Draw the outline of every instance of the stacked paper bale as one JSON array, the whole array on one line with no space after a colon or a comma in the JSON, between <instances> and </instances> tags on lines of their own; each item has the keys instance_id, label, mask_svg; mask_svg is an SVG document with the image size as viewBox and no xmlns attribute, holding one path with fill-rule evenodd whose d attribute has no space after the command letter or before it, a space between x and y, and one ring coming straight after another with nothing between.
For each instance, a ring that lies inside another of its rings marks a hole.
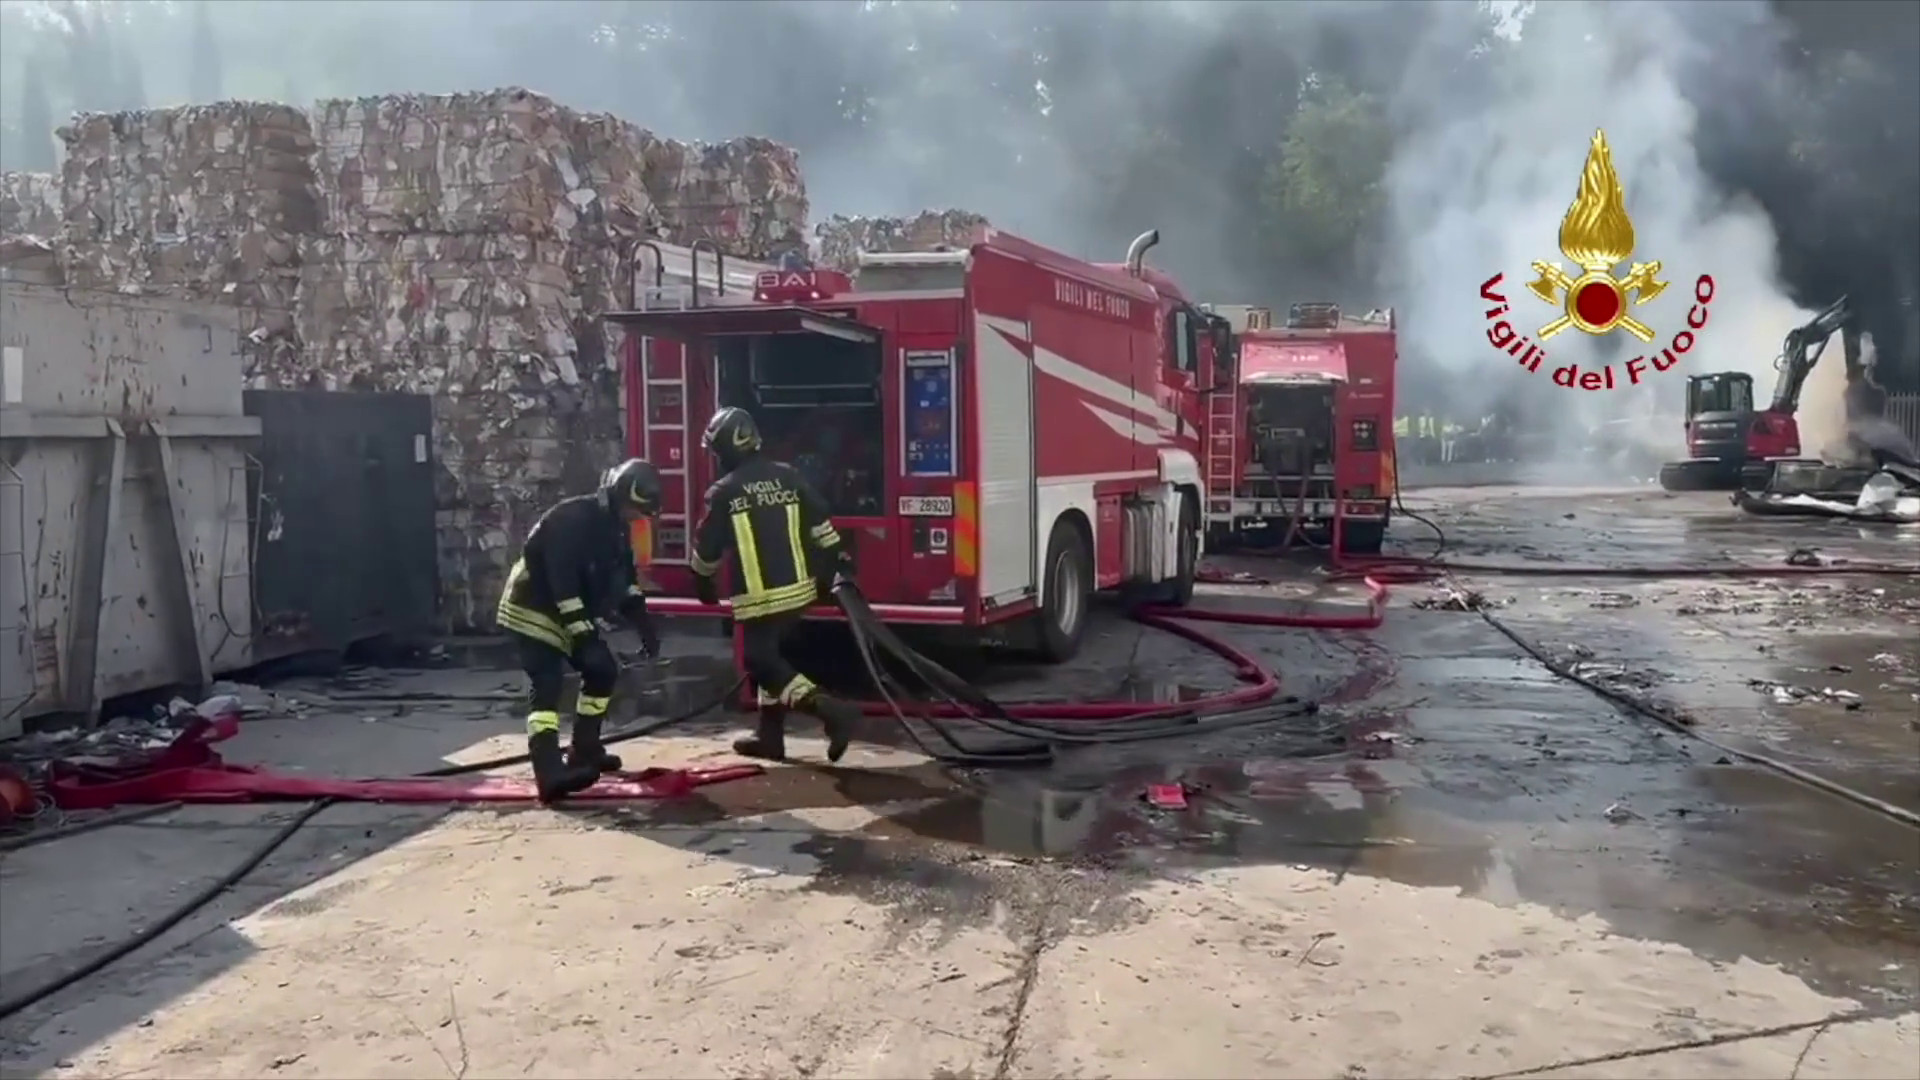
<instances>
[{"instance_id":1,"label":"stacked paper bale","mask_svg":"<svg viewBox=\"0 0 1920 1080\"><path fill-rule=\"evenodd\" d=\"M582 490L621 453L620 372L604 346L600 323L623 253L655 220L645 183L644 132L610 117L581 115L527 90L510 89L485 93L324 101L315 108L316 166L330 231L308 241L298 322L306 370L282 374L289 381L429 393L435 402L443 609L459 629L485 625L514 549L542 510L561 495Z\"/></svg>"},{"instance_id":2,"label":"stacked paper bale","mask_svg":"<svg viewBox=\"0 0 1920 1080\"><path fill-rule=\"evenodd\" d=\"M225 102L212 105L78 116L57 132L67 146L61 174L60 262L70 287L224 300L242 308L242 329L260 339L288 333L300 276L300 239L320 227L310 162L313 144L306 115L292 107L269 103Z\"/></svg>"},{"instance_id":3,"label":"stacked paper bale","mask_svg":"<svg viewBox=\"0 0 1920 1080\"><path fill-rule=\"evenodd\" d=\"M815 228L819 263L848 272L856 269L859 252L898 252L929 251L943 248L964 249L979 241L990 226L985 216L963 210L925 210L912 218L851 216L835 215Z\"/></svg>"},{"instance_id":4,"label":"stacked paper bale","mask_svg":"<svg viewBox=\"0 0 1920 1080\"><path fill-rule=\"evenodd\" d=\"M663 239L683 245L710 238L729 254L756 261L768 261L805 242L808 204L796 151L763 138L741 138L721 143L693 143L647 137L644 153L647 164L647 186L661 215Z\"/></svg>"},{"instance_id":5,"label":"stacked paper bale","mask_svg":"<svg viewBox=\"0 0 1920 1080\"><path fill-rule=\"evenodd\" d=\"M58 236L63 220L58 178L50 174L12 171L0 172L0 235L32 235L51 240Z\"/></svg>"}]
</instances>

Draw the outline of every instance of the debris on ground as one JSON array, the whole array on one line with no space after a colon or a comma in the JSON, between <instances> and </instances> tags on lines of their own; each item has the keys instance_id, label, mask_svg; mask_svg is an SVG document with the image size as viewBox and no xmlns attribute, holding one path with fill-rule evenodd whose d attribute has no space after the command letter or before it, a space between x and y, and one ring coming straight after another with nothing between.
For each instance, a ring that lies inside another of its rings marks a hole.
<instances>
[{"instance_id":1,"label":"debris on ground","mask_svg":"<svg viewBox=\"0 0 1920 1080\"><path fill-rule=\"evenodd\" d=\"M1688 602L1677 606L1674 610L1678 616L1696 616L1712 614L1724 614L1740 616L1759 615L1764 611L1765 604L1754 596L1756 590L1752 588L1737 590L1722 586L1710 586L1696 591Z\"/></svg>"},{"instance_id":2,"label":"debris on ground","mask_svg":"<svg viewBox=\"0 0 1920 1080\"><path fill-rule=\"evenodd\" d=\"M1512 599L1492 600L1477 590L1465 590L1448 588L1442 593L1420 598L1413 601L1411 606L1420 610L1429 610L1473 612L1500 608L1512 603Z\"/></svg>"},{"instance_id":3,"label":"debris on ground","mask_svg":"<svg viewBox=\"0 0 1920 1080\"><path fill-rule=\"evenodd\" d=\"M169 713L178 716L183 709L200 711L202 715L209 715L208 710L213 702L226 698L244 719L264 719L297 715L313 707L314 703L302 699L295 694L271 691L253 684L219 680L209 687L210 697L198 705L190 705L182 699L176 698L169 704Z\"/></svg>"},{"instance_id":4,"label":"debris on ground","mask_svg":"<svg viewBox=\"0 0 1920 1080\"><path fill-rule=\"evenodd\" d=\"M1176 810L1186 809L1189 804L1185 785L1177 782L1169 784L1149 784L1143 795L1144 800L1151 806L1159 809Z\"/></svg>"},{"instance_id":5,"label":"debris on ground","mask_svg":"<svg viewBox=\"0 0 1920 1080\"><path fill-rule=\"evenodd\" d=\"M1785 561L1787 565L1798 567L1819 567L1829 564L1818 553L1817 549L1811 548L1798 548L1789 554Z\"/></svg>"},{"instance_id":6,"label":"debris on ground","mask_svg":"<svg viewBox=\"0 0 1920 1080\"><path fill-rule=\"evenodd\" d=\"M1920 470L1892 463L1866 480L1850 504L1842 498L1822 498L1805 494L1735 492L1733 502L1744 511L1751 514L1835 518L1864 522L1906 525L1920 523Z\"/></svg>"},{"instance_id":7,"label":"debris on ground","mask_svg":"<svg viewBox=\"0 0 1920 1080\"><path fill-rule=\"evenodd\" d=\"M1576 677L1620 693L1629 694L1650 689L1660 682L1660 678L1652 673L1628 668L1624 665L1591 661L1579 661L1568 666L1569 673Z\"/></svg>"},{"instance_id":8,"label":"debris on ground","mask_svg":"<svg viewBox=\"0 0 1920 1080\"><path fill-rule=\"evenodd\" d=\"M1608 806L1604 812L1605 819L1614 824L1620 824L1639 819L1639 815L1634 811L1618 802Z\"/></svg>"},{"instance_id":9,"label":"debris on ground","mask_svg":"<svg viewBox=\"0 0 1920 1080\"><path fill-rule=\"evenodd\" d=\"M1842 704L1849 712L1863 708L1863 700L1857 692L1828 687L1817 689L1762 679L1750 679L1748 684L1751 689L1769 696L1775 704L1788 705L1807 702L1822 701Z\"/></svg>"},{"instance_id":10,"label":"debris on ground","mask_svg":"<svg viewBox=\"0 0 1920 1080\"><path fill-rule=\"evenodd\" d=\"M1638 606L1639 602L1637 598L1629 594L1620 592L1602 592L1591 602L1590 606L1597 609L1623 609Z\"/></svg>"}]
</instances>

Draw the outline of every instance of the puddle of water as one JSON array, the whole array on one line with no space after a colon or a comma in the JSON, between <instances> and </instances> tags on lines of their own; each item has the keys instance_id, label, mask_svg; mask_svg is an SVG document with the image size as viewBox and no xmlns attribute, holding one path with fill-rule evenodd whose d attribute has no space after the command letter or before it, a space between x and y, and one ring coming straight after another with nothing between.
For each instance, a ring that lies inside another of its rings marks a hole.
<instances>
[{"instance_id":1,"label":"puddle of water","mask_svg":"<svg viewBox=\"0 0 1920 1080\"><path fill-rule=\"evenodd\" d=\"M922 799L892 811L868 831L959 843L1017 857L1065 857L1103 863L1152 852L1163 858L1307 866L1459 891L1498 903L1535 902L1576 915L1599 913L1624 933L1680 942L1712 956L1788 962L1831 986L1869 986L1894 995L1914 979L1911 970L1886 968L1887 957L1920 949L1920 892L1914 885L1911 834L1897 834L1839 802L1809 801L1804 792L1734 766L1694 766L1668 755L1596 757L1575 741L1569 755L1520 768L1475 750L1451 759L1418 746L1393 759L1248 757L1227 762L1143 765L1081 777L1009 774L977 776L978 790L941 795L922 787ZM1147 797L1150 785L1181 785L1185 807L1156 806Z\"/></svg>"}]
</instances>

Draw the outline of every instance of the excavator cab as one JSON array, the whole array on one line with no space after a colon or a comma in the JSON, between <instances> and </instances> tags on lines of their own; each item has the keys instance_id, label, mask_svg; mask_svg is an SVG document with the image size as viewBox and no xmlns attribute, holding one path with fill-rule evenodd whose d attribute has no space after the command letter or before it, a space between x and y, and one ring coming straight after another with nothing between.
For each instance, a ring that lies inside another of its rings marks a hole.
<instances>
[{"instance_id":1,"label":"excavator cab","mask_svg":"<svg viewBox=\"0 0 1920 1080\"><path fill-rule=\"evenodd\" d=\"M1697 417L1707 416L1752 414L1753 408L1753 381L1750 375L1738 371L1689 376L1687 380L1686 413L1690 446L1696 442L1692 428Z\"/></svg>"}]
</instances>

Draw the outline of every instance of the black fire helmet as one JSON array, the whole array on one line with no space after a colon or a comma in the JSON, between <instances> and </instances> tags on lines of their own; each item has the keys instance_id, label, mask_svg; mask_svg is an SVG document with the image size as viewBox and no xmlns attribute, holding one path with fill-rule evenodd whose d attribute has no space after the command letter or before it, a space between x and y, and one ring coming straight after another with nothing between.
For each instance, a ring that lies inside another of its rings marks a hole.
<instances>
[{"instance_id":1,"label":"black fire helmet","mask_svg":"<svg viewBox=\"0 0 1920 1080\"><path fill-rule=\"evenodd\" d=\"M739 407L723 407L716 412L707 424L702 439L703 445L720 459L721 463L728 468L734 467L742 460L762 449L763 441L755 421L749 413Z\"/></svg>"},{"instance_id":2,"label":"black fire helmet","mask_svg":"<svg viewBox=\"0 0 1920 1080\"><path fill-rule=\"evenodd\" d=\"M647 515L657 513L662 505L662 484L659 472L653 464L643 459L632 458L610 468L602 476L599 490L605 505L611 510L625 504Z\"/></svg>"}]
</instances>

